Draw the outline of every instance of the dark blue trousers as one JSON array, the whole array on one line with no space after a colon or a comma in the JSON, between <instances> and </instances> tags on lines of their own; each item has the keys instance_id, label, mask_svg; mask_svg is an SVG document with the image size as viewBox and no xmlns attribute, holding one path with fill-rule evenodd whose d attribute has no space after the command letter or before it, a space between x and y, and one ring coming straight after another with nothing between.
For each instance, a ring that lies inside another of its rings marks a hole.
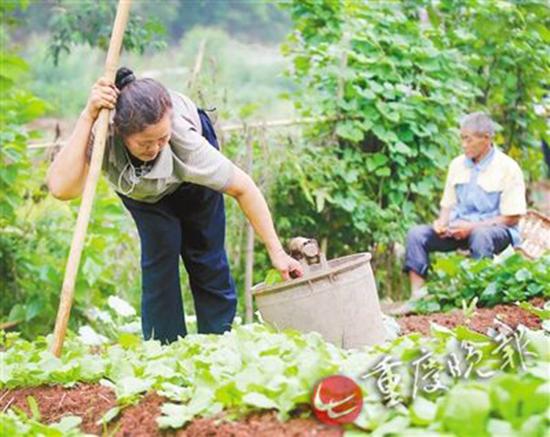
<instances>
[{"instance_id":1,"label":"dark blue trousers","mask_svg":"<svg viewBox=\"0 0 550 437\"><path fill-rule=\"evenodd\" d=\"M511 242L510 234L505 226L485 226L474 229L467 240L456 240L453 238L442 238L434 231L432 225L419 225L412 228L407 235L405 262L404 270L407 272L412 270L421 276L426 277L430 266L429 257L429 252L447 252L459 249L466 249L470 250L472 258L477 259L485 257L490 257L503 251Z\"/></svg>"},{"instance_id":2,"label":"dark blue trousers","mask_svg":"<svg viewBox=\"0 0 550 437\"><path fill-rule=\"evenodd\" d=\"M137 201L119 194L136 223L141 243L142 293L142 331L145 339L153 338L167 344L187 334L180 286L179 261L180 255L189 276L190 287L192 291L199 333L222 333L230 330L236 311L236 296L234 283L232 279L224 246L225 240L225 212L223 195L206 187L185 183L173 193L152 204ZM199 110L204 137L219 150L216 134L207 115Z\"/></svg>"}]
</instances>

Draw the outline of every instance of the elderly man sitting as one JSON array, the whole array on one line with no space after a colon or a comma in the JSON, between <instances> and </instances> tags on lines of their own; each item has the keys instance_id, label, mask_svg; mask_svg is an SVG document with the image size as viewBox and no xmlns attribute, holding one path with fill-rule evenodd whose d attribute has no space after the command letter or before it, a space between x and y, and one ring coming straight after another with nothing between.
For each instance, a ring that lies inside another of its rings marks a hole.
<instances>
[{"instance_id":1,"label":"elderly man sitting","mask_svg":"<svg viewBox=\"0 0 550 437\"><path fill-rule=\"evenodd\" d=\"M405 269L409 274L412 291L412 299L417 299L423 296L423 287L429 266L429 253L434 251L445 252L468 248L473 258L489 257L502 251L510 244L515 246L521 243L517 226L521 215L526 214L525 186L521 169L515 161L506 155L492 144L494 129L492 121L486 114L478 112L466 116L461 123L460 135L464 154L457 157L450 164L438 219L431 225L420 225L411 229L407 237Z\"/></svg>"}]
</instances>

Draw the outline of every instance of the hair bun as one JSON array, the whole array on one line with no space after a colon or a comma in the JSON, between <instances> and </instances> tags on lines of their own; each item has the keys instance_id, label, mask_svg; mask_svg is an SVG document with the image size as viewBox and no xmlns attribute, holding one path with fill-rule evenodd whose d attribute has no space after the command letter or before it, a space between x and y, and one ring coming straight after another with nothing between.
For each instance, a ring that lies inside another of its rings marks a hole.
<instances>
[{"instance_id":1,"label":"hair bun","mask_svg":"<svg viewBox=\"0 0 550 437\"><path fill-rule=\"evenodd\" d=\"M121 90L127 85L135 80L136 80L136 78L133 72L129 69L125 67L122 67L117 70L116 75L115 84L118 89Z\"/></svg>"}]
</instances>

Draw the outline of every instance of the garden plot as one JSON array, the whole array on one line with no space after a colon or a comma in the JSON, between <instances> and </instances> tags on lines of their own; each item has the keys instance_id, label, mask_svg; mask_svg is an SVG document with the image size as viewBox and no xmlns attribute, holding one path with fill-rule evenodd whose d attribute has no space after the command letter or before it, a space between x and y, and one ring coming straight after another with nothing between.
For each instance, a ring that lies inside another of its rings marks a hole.
<instances>
[{"instance_id":1,"label":"garden plot","mask_svg":"<svg viewBox=\"0 0 550 437\"><path fill-rule=\"evenodd\" d=\"M51 338L39 337L30 343L15 333L2 333L0 359L0 424L5 435L171 435L222 435L253 436L317 435L326 436L371 434L375 435L542 436L549 425L548 377L550 366L549 256L531 262L510 251L494 260L475 261L453 255L437 258L426 297L416 306L420 313L400 318L401 336L380 346L345 350L328 343L318 333L280 332L261 324L236 325L233 331L222 336L193 334L165 347L154 341L141 341L137 312L122 299L110 296L106 309L89 308L87 316L91 323L70 336L60 360L47 350ZM331 375L346 375L358 384L364 397L361 413L352 423L333 428L315 419L312 395L317 382Z\"/></svg>"},{"instance_id":2,"label":"garden plot","mask_svg":"<svg viewBox=\"0 0 550 437\"><path fill-rule=\"evenodd\" d=\"M428 337L415 331L382 346L346 351L327 343L317 334L302 334L290 331L281 333L259 324L238 326L223 336L191 335L166 347L154 341L143 342L131 334L123 333L116 342L97 346L85 346L79 337L70 336L61 359L54 358L47 350L48 339L42 337L30 342L20 339L17 334L3 334L1 358L0 424L6 435L78 435L82 433L126 435L228 435L354 435L372 432L376 435L543 435L548 425L548 378L550 339L543 330L536 329L547 312L539 309L544 299L537 299L526 310L515 306L508 314L521 316L532 329L519 325L509 337L490 337L460 325L452 329L432 324ZM341 373L357 381L364 394L363 409L355 422L342 428L323 425L313 418L310 407L311 390L322 377ZM444 389L432 392L415 377L418 360L430 353ZM372 374L385 356L398 365L393 368L396 404L390 405L387 394L380 390L380 377ZM479 352L481 359L474 362L472 374L466 377L467 360L460 364L461 374L448 372L446 360L467 345ZM520 339L520 347L512 346L512 338ZM492 311L501 311L511 306L503 306ZM471 418L466 425L462 422L465 416ZM472 327L483 332L482 324ZM411 319L402 319L405 328ZM476 370L488 377L475 376ZM416 385L417 392L413 399L412 390Z\"/></svg>"}]
</instances>

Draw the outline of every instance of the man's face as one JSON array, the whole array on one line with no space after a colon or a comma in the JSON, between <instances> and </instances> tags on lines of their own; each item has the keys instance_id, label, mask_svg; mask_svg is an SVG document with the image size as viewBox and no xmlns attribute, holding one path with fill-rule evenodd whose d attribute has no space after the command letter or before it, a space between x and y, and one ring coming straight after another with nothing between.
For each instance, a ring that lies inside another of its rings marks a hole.
<instances>
[{"instance_id":1,"label":"man's face","mask_svg":"<svg viewBox=\"0 0 550 437\"><path fill-rule=\"evenodd\" d=\"M462 146L465 156L475 161L482 156L489 148L491 144L491 137L487 134L483 134L479 133L466 129L461 129L460 134Z\"/></svg>"}]
</instances>

